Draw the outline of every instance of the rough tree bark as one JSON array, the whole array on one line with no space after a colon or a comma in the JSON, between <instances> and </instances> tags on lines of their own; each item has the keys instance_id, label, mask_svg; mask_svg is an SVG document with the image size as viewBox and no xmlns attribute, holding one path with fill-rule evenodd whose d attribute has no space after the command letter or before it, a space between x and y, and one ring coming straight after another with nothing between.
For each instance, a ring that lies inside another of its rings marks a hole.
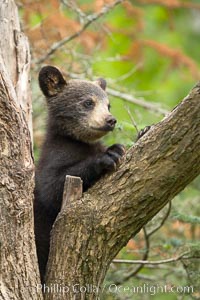
<instances>
[{"instance_id":1,"label":"rough tree bark","mask_svg":"<svg viewBox=\"0 0 200 300\"><path fill-rule=\"evenodd\" d=\"M68 190L68 196L56 221L52 232L51 249L47 273L47 286L55 287L60 284L60 292L59 299L96 299L101 293L103 280L110 263L122 247L169 201L177 194L200 173L200 84L198 84L184 101L177 106L163 121L156 125L128 151L118 171L101 180L82 197L74 198L74 191L72 187L71 196ZM56 299L56 294L47 291L45 298L49 300Z\"/></svg>"},{"instance_id":2,"label":"rough tree bark","mask_svg":"<svg viewBox=\"0 0 200 300\"><path fill-rule=\"evenodd\" d=\"M81 198L80 193L80 181L75 178L75 195L73 186L69 181L66 193L66 200L53 228L51 248L47 274L47 286L52 287L52 293L46 293L45 299L96 299L101 293L102 283L110 263L121 248L171 199L200 173L200 85L197 85L186 99L167 116L163 121L156 125L128 151L119 169L114 173L102 179ZM29 68L30 60L27 40L20 31L16 7L12 0L4 0L0 7L0 122L0 160L1 248L1 262L2 282L0 296L3 300L18 299L23 300L42 299L40 288L37 289L38 279L38 271L35 248L33 230L32 196L33 186L33 166L30 131L30 101L28 85ZM66 289L62 289L64 283Z\"/></svg>"},{"instance_id":3,"label":"rough tree bark","mask_svg":"<svg viewBox=\"0 0 200 300\"><path fill-rule=\"evenodd\" d=\"M34 168L32 156L31 133L31 102L29 86L29 76L30 60L29 47L27 39L20 30L17 8L12 0L1 2L0 9L0 205L1 209L0 213L1 255L1 283L0 300L31 299L42 299L41 292L36 292L36 285L39 279L34 239L33 226L33 217L32 202L33 198Z\"/></svg>"}]
</instances>

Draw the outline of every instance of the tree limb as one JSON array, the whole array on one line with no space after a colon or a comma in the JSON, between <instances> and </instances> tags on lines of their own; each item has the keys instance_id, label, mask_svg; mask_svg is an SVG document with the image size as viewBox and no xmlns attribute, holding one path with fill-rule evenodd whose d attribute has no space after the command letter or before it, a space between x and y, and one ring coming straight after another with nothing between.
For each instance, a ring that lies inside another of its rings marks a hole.
<instances>
[{"instance_id":1,"label":"tree limb","mask_svg":"<svg viewBox=\"0 0 200 300\"><path fill-rule=\"evenodd\" d=\"M184 258L184 256L185 256L190 252L185 252L180 255L176 257L171 258L163 260L152 261L144 260L124 260L116 259L112 261L115 263L121 263L134 264L151 265L165 264L168 263L175 262ZM188 257L185 258L188 259ZM192 257L191 258L192 260Z\"/></svg>"},{"instance_id":2,"label":"tree limb","mask_svg":"<svg viewBox=\"0 0 200 300\"><path fill-rule=\"evenodd\" d=\"M144 266L146 263L148 259L150 247L150 238L156 231L160 229L165 222L168 217L170 213L171 207L171 202L170 200L168 209L164 217L160 223L153 229L149 232L147 231L145 225L143 228L144 235L145 241L146 246L145 249L142 260L137 260L138 264L137 262L138 266L137 267L130 271L117 281L116 280L115 284L119 285L130 279L130 278L135 276ZM118 263L122 263L123 260L126 264L129 261L130 261L130 264L134 264L134 261L132 260L126 260L115 259L111 262ZM140 261L142 261L141 265L140 262ZM174 259L173 257L172 259Z\"/></svg>"},{"instance_id":3,"label":"tree limb","mask_svg":"<svg viewBox=\"0 0 200 300\"><path fill-rule=\"evenodd\" d=\"M154 103L147 101L146 101L142 99L138 99L133 96L129 94L125 93L109 88L107 88L107 93L112 96L120 98L128 102L130 102L138 105L144 108L154 112L158 113L162 115L164 115L169 112L165 109Z\"/></svg>"},{"instance_id":4,"label":"tree limb","mask_svg":"<svg viewBox=\"0 0 200 300\"><path fill-rule=\"evenodd\" d=\"M36 64L40 64L44 62L46 59L52 55L59 49L67 43L76 38L80 36L92 23L96 21L109 12L116 6L125 1L123 0L116 0L111 4L103 7L99 13L95 13L90 15L86 17L86 21L83 25L81 29L77 31L73 34L70 36L66 37L63 39L59 41L54 43L46 53L46 54L35 61Z\"/></svg>"},{"instance_id":5,"label":"tree limb","mask_svg":"<svg viewBox=\"0 0 200 300\"><path fill-rule=\"evenodd\" d=\"M51 243L51 253L58 251L63 254L59 258L59 264L66 267L58 274L54 267L54 259L50 256L48 268L47 284L64 283L69 285L70 289L61 299L95 299L101 292L101 286L110 263L122 247L159 211L194 179L200 172L200 82L193 89L189 95L167 116L140 139L132 148L128 150L120 167L115 173L106 176L98 182L80 199L76 199L72 201L67 201L64 209L58 217L54 225ZM75 290L73 288L74 284L78 287L90 284L97 289L92 292L81 292L80 288ZM63 233L56 242L58 232ZM48 295L48 299L57 299Z\"/></svg>"}]
</instances>

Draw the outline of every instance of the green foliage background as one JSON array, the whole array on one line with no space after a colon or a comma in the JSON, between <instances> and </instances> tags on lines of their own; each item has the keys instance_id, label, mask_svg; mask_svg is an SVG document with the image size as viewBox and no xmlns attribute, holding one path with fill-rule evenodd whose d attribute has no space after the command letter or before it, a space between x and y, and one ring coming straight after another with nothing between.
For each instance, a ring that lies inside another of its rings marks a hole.
<instances>
[{"instance_id":1,"label":"green foliage background","mask_svg":"<svg viewBox=\"0 0 200 300\"><path fill-rule=\"evenodd\" d=\"M161 5L166 1L160 1L160 5L149 1L149 5L145 5L140 1L130 1L128 6L118 5L98 21L91 25L81 37L73 40L44 61L43 64L52 64L59 67L71 76L82 76L92 80L98 77L103 77L107 79L108 87L154 104L169 111L179 103L188 93L198 80L200 63L199 57L200 33L200 10L195 5L198 1L178 1L179 6L174 6L174 1L169 1L167 5ZM200 179L198 178L174 199L172 211L165 225L151 239L151 246L149 259L154 260L172 257L190 248L191 245L199 245L200 229L199 209L200 193ZM32 46L33 63L32 70L33 113L35 140L35 156L36 162L45 130L46 107L37 83L37 77L38 71L42 64L37 64L37 59L47 51L49 46L38 52L32 32L41 25L49 16L54 14L54 8L53 4L58 3L58 9L68 21L79 22L77 14L72 8L53 0L48 3L44 1L42 10L35 10L24 0L20 10L23 23ZM119 121L115 132L108 135L104 140L105 144L122 143L128 147L133 144L137 134L135 127L131 119L135 121L139 129L160 121L164 115L145 109L139 105L133 104L117 97L110 97L112 112ZM190 283L181 262L177 262L162 268L153 269L143 268L139 275L125 282L123 286L140 286L144 284L148 284L153 286L166 285L184 286ZM154 295L147 294L113 293L105 292L102 299L169 299L189 299L191 295L167 293L158 293ZM125 247L119 254L119 258L140 259L145 248L145 244L141 245L143 238L139 235L135 239L136 248ZM112 264L107 276L106 284L115 283L127 273L133 267L126 265L120 265ZM86 15L94 12L94 2L98 5L98 1L89 1L83 0L76 2ZM57 41L47 32L51 38L49 45ZM84 44L83 40L87 45L87 38L92 44L92 48ZM159 222L159 217L154 222ZM194 293L200 293L196 289ZM187 2L188 6L183 6ZM160 216L162 220L162 211Z\"/></svg>"}]
</instances>

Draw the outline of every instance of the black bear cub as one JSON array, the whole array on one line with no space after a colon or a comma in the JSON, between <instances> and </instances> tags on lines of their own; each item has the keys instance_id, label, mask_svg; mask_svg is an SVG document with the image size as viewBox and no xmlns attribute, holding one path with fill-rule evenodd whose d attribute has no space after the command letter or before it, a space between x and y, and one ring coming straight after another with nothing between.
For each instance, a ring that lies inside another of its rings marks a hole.
<instances>
[{"instance_id":1,"label":"black bear cub","mask_svg":"<svg viewBox=\"0 0 200 300\"><path fill-rule=\"evenodd\" d=\"M111 115L109 101L105 92L106 86L106 81L101 78L94 82L82 80L72 80L66 81L58 69L52 66L47 66L42 68L39 74L39 85L46 98L48 109L48 114L47 131L40 159L36 170L34 212L36 245L42 283L44 280L45 270L48 258L50 238L50 232L57 215L60 211L65 178L67 175L80 176L83 182L83 191L85 191L90 187L102 176L107 172L115 170L116 166L119 162L124 153L124 148L119 144L115 144L108 148L105 147L97 140L114 129L117 120Z\"/></svg>"}]
</instances>

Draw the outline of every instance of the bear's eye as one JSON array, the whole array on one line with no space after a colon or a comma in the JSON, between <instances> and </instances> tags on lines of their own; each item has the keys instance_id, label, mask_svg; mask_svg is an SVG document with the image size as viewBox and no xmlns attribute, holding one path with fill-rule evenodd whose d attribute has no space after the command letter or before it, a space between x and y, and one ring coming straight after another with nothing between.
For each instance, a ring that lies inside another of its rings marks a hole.
<instances>
[{"instance_id":1,"label":"bear's eye","mask_svg":"<svg viewBox=\"0 0 200 300\"><path fill-rule=\"evenodd\" d=\"M108 103L108 109L110 112L111 107L110 103L109 105Z\"/></svg>"},{"instance_id":2,"label":"bear's eye","mask_svg":"<svg viewBox=\"0 0 200 300\"><path fill-rule=\"evenodd\" d=\"M94 106L94 101L90 99L86 99L88 100L84 101L84 106L89 109L89 108L93 108Z\"/></svg>"}]
</instances>

